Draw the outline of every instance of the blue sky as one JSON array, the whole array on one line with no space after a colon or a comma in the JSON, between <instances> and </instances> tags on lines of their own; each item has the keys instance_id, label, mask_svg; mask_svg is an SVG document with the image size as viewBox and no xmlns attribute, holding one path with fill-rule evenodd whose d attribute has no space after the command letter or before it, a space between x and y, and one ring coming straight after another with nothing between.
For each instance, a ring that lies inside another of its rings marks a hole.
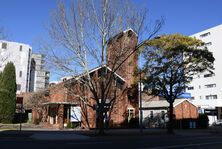
<instances>
[{"instance_id":1,"label":"blue sky","mask_svg":"<svg viewBox=\"0 0 222 149\"><path fill-rule=\"evenodd\" d=\"M157 19L161 17L165 17L165 23L159 34L177 33L181 33L185 35L189 35L206 29L217 25L222 24L222 10L221 12L222 0L134 0L134 2L138 7L143 6L147 7L149 10L149 22L153 22ZM49 19L50 13L56 6L56 0L0 0L0 26L4 27L9 35L9 39L16 42L20 42L28 44L32 46L34 52L38 52L38 41L39 39L47 37L46 29L45 29Z\"/></svg>"},{"instance_id":2,"label":"blue sky","mask_svg":"<svg viewBox=\"0 0 222 149\"><path fill-rule=\"evenodd\" d=\"M222 10L221 12L222 0L134 0L134 3L139 6L146 6L149 10L149 21L153 22L162 16L165 18L165 24L161 30L160 34L163 33L181 33L187 35L189 35L203 30L220 24L222 23ZM9 39L15 41L29 44L33 47L34 51L37 51L37 43L38 39L46 37L46 32L45 27L48 21L51 12L56 6L56 0L1 0L0 9L0 26L3 26L7 31L9 35Z\"/></svg>"},{"instance_id":3,"label":"blue sky","mask_svg":"<svg viewBox=\"0 0 222 149\"><path fill-rule=\"evenodd\" d=\"M185 35L190 35L195 33L220 24L222 23L222 10L221 12L222 1L220 0L148 0L147 3L147 7L149 8L151 20L163 16L165 19L165 24L162 29L161 32L166 33L173 33L177 32L181 33Z\"/></svg>"},{"instance_id":4,"label":"blue sky","mask_svg":"<svg viewBox=\"0 0 222 149\"><path fill-rule=\"evenodd\" d=\"M33 51L37 51L37 46L38 48L37 42L40 38L44 38L47 34L45 29L49 18L50 17L50 13L56 6L56 1L52 0L0 0L0 26L4 27L8 35L8 38L13 41L20 42L28 44L33 47Z\"/></svg>"}]
</instances>

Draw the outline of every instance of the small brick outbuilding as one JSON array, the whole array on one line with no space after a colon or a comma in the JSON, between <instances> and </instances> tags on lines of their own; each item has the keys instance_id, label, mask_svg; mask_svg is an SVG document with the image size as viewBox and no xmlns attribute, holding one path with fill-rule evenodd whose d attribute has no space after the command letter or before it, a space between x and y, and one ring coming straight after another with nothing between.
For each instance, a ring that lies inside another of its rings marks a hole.
<instances>
[{"instance_id":1,"label":"small brick outbuilding","mask_svg":"<svg viewBox=\"0 0 222 149\"><path fill-rule=\"evenodd\" d=\"M156 124L157 123L162 124L168 121L169 120L168 115L169 104L166 100L162 99L157 99L153 100L143 101L142 106L143 116L143 120L145 124L146 125L150 125L147 127L156 127L154 126L150 126L151 124L149 123L153 123L152 125ZM179 121L185 120L185 119L189 120L193 120L197 119L199 115L198 112L198 107L192 103L187 99L176 99L174 102L173 106L174 108L174 120Z\"/></svg>"}]
</instances>

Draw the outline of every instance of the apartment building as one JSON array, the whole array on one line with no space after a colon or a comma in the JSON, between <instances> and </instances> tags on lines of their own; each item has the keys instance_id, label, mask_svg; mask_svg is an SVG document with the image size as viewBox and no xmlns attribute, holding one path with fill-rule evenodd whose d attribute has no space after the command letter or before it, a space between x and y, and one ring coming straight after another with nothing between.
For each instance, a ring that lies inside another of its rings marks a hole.
<instances>
[{"instance_id":1,"label":"apartment building","mask_svg":"<svg viewBox=\"0 0 222 149\"><path fill-rule=\"evenodd\" d=\"M192 93L191 94L192 98L191 99L194 104L198 106L200 111L207 113L211 124L218 119L222 118L221 112L222 113L221 109L222 105L222 78L221 80L222 73L222 69L221 67L222 61L221 57L222 53L221 49L222 47L221 37L222 39L222 24L211 28L210 28L192 35L191 36L201 40L205 42L208 49L212 52L215 59L214 66L215 69L213 75L208 72L203 73L196 76L193 79L186 90L186 92Z\"/></svg>"},{"instance_id":2,"label":"apartment building","mask_svg":"<svg viewBox=\"0 0 222 149\"><path fill-rule=\"evenodd\" d=\"M17 94L19 94L23 92L36 91L42 89L43 89L47 86L49 78L48 76L48 72L47 72L43 70L42 56L40 55L32 54L32 47L29 45L21 43L8 41L0 40L0 71L4 71L3 70L5 66L8 62L13 62L15 66L16 70L16 78L17 90ZM38 61L38 57L41 57L40 62ZM35 75L32 74L37 74Z\"/></svg>"},{"instance_id":3,"label":"apartment building","mask_svg":"<svg viewBox=\"0 0 222 149\"><path fill-rule=\"evenodd\" d=\"M29 86L30 70L30 63L31 59L32 47L26 44L14 42L4 41L0 41L0 53L1 57L0 62L0 71L3 71L5 65L9 62L13 62L16 68L16 77L17 89L17 93L30 91L29 90Z\"/></svg>"},{"instance_id":4,"label":"apartment building","mask_svg":"<svg viewBox=\"0 0 222 149\"><path fill-rule=\"evenodd\" d=\"M41 90L46 88L49 84L49 72L44 70L44 56L41 54L32 54L31 59L30 76L30 86L29 90L30 92L35 91Z\"/></svg>"}]
</instances>

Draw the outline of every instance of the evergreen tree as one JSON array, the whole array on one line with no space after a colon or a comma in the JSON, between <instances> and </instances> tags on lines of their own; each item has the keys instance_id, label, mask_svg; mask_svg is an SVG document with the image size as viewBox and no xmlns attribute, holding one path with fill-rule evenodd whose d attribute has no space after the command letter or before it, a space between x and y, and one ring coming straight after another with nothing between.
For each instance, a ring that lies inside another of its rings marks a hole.
<instances>
[{"instance_id":1,"label":"evergreen tree","mask_svg":"<svg viewBox=\"0 0 222 149\"><path fill-rule=\"evenodd\" d=\"M213 67L214 58L212 52L208 51L207 46L206 48L205 43L200 40L190 37L184 36L180 34L173 34L169 35L164 35L154 39L150 40L145 43L145 47L143 52L145 61L144 68L145 77L144 81L149 87L149 94L164 97L168 101L169 105L169 119L168 132L173 134L173 104L176 98L182 94L187 86L190 82L191 78L202 72L208 72L213 73L214 68Z\"/></svg>"},{"instance_id":2,"label":"evergreen tree","mask_svg":"<svg viewBox=\"0 0 222 149\"><path fill-rule=\"evenodd\" d=\"M2 104L3 100L1 99L3 99L2 90L2 84L1 86L2 82L1 80L2 76L2 72L0 72L0 123L2 119L2 117L3 103Z\"/></svg>"},{"instance_id":3,"label":"evergreen tree","mask_svg":"<svg viewBox=\"0 0 222 149\"><path fill-rule=\"evenodd\" d=\"M16 77L15 68L14 64L10 62L5 67L3 72L0 76L0 112L1 118L0 116L0 121L4 123L11 123L14 117L16 106Z\"/></svg>"},{"instance_id":4,"label":"evergreen tree","mask_svg":"<svg viewBox=\"0 0 222 149\"><path fill-rule=\"evenodd\" d=\"M0 72L0 91L1 89L1 84L2 80L1 82L2 75L2 72Z\"/></svg>"}]
</instances>

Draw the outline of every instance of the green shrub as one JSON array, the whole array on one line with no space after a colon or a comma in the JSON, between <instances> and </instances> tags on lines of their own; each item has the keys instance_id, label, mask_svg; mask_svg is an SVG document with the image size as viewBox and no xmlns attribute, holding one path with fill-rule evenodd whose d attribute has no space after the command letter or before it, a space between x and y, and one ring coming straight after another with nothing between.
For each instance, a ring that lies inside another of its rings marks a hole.
<instances>
[{"instance_id":1,"label":"green shrub","mask_svg":"<svg viewBox=\"0 0 222 149\"><path fill-rule=\"evenodd\" d=\"M68 123L66 128L72 128L73 129L78 127L79 126L81 125L78 123L74 123L70 122Z\"/></svg>"}]
</instances>

